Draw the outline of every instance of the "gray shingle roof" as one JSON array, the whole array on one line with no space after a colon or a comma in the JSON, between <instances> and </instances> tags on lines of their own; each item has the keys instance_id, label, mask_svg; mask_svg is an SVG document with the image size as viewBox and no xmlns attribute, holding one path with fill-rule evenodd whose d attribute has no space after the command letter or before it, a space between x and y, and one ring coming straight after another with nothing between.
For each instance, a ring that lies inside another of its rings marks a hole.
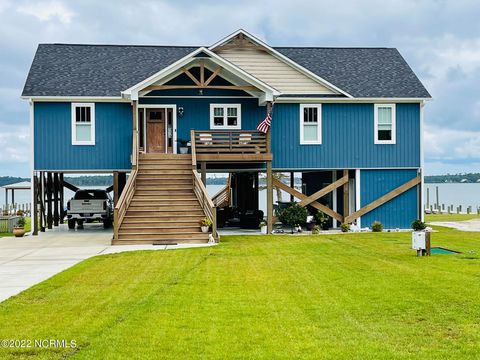
<instances>
[{"instance_id":1,"label":"gray shingle roof","mask_svg":"<svg viewBox=\"0 0 480 360\"><path fill-rule=\"evenodd\" d=\"M276 50L307 69L355 97L379 97L426 98L431 96L396 48L307 48L277 47Z\"/></svg>"},{"instance_id":2,"label":"gray shingle roof","mask_svg":"<svg viewBox=\"0 0 480 360\"><path fill-rule=\"evenodd\" d=\"M22 95L27 96L120 96L121 91L125 90L157 72L193 51L199 47L165 46L94 45L40 44L38 48L28 75ZM275 49L304 67L355 97L403 97L422 98L431 96L396 49L376 48L303 48L281 47Z\"/></svg>"}]
</instances>

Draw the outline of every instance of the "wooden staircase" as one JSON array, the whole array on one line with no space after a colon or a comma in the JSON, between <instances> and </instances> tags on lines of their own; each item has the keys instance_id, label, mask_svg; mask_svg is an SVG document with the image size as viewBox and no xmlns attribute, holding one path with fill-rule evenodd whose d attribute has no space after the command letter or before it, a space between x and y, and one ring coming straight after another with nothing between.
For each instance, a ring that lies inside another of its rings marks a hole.
<instances>
[{"instance_id":1,"label":"wooden staircase","mask_svg":"<svg viewBox=\"0 0 480 360\"><path fill-rule=\"evenodd\" d=\"M209 234L202 233L199 223L206 215L194 190L194 184L195 178L192 172L192 155L168 154L139 154L138 167L133 180L134 184L117 232L112 244L167 244L190 243L205 243L209 241Z\"/></svg>"}]
</instances>

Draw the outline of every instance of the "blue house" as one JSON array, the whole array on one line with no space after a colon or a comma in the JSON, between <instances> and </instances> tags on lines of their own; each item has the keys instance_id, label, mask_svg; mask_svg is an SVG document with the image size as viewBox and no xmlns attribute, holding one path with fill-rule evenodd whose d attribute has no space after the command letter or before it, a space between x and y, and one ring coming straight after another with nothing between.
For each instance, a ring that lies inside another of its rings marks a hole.
<instances>
[{"instance_id":1,"label":"blue house","mask_svg":"<svg viewBox=\"0 0 480 360\"><path fill-rule=\"evenodd\" d=\"M275 207L284 205L274 203L274 189L281 189L312 212L321 211L329 217L328 226L334 228L345 222L368 228L375 221L381 221L385 228L409 228L412 221L422 217L422 189L423 167L422 130L424 106L430 95L395 48L272 47L241 29L208 47L39 44L21 97L29 100L33 143L32 181L35 195L35 216L40 218L42 227L54 227L63 217L62 194L64 173L114 173L115 214L114 243L156 243L190 241L207 242L210 234L201 232L198 221L206 217L212 221L210 240L217 237L217 226L258 227L258 222L265 215L270 232L275 223ZM212 198L206 193L204 184L208 172L230 174L228 187ZM258 210L259 173L266 173L267 205L266 215ZM265 133L257 130L257 126L268 114L271 118L271 129ZM301 186L293 182L301 177Z\"/></svg>"}]
</instances>

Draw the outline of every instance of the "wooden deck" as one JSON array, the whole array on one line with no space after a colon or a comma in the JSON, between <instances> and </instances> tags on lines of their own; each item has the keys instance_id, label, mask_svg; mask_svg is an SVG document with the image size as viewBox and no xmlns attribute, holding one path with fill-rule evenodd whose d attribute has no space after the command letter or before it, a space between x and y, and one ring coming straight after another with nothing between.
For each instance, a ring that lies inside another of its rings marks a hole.
<instances>
[{"instance_id":1,"label":"wooden deck","mask_svg":"<svg viewBox=\"0 0 480 360\"><path fill-rule=\"evenodd\" d=\"M270 153L266 134L255 130L248 131L198 130L192 130L191 134L192 154L197 162L259 162L272 161L272 154Z\"/></svg>"}]
</instances>

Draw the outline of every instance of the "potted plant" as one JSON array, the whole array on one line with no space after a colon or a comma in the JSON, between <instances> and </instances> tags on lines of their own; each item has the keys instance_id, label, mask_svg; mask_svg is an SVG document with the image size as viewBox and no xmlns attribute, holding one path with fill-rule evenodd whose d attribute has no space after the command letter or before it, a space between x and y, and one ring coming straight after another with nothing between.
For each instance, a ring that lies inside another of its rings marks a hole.
<instances>
[{"instance_id":1,"label":"potted plant","mask_svg":"<svg viewBox=\"0 0 480 360\"><path fill-rule=\"evenodd\" d=\"M412 230L413 228L412 237L412 248L416 250L418 256L430 255L430 233L426 229L426 224L420 220L416 220L412 222Z\"/></svg>"},{"instance_id":2,"label":"potted plant","mask_svg":"<svg viewBox=\"0 0 480 360\"><path fill-rule=\"evenodd\" d=\"M21 216L17 222L17 224L13 229L13 233L15 237L23 237L25 234L25 228L24 230L25 224L25 218Z\"/></svg>"},{"instance_id":3,"label":"potted plant","mask_svg":"<svg viewBox=\"0 0 480 360\"><path fill-rule=\"evenodd\" d=\"M259 225L260 227L261 233L263 234L267 234L267 222L264 220L262 220Z\"/></svg>"},{"instance_id":4,"label":"potted plant","mask_svg":"<svg viewBox=\"0 0 480 360\"><path fill-rule=\"evenodd\" d=\"M177 139L177 143L179 144L179 150L180 154L187 154L188 152L188 146L187 146L189 141L184 139Z\"/></svg>"},{"instance_id":5,"label":"potted plant","mask_svg":"<svg viewBox=\"0 0 480 360\"><path fill-rule=\"evenodd\" d=\"M292 235L295 228L298 232L298 227L303 224L305 224L308 215L308 211L306 208L299 205L293 202L291 205L284 209L280 211L279 216L279 220L285 225L289 226L292 230Z\"/></svg>"},{"instance_id":6,"label":"potted plant","mask_svg":"<svg viewBox=\"0 0 480 360\"><path fill-rule=\"evenodd\" d=\"M201 229L203 233L207 233L209 231L211 224L212 226L212 222L209 218L205 217L206 218L203 218L200 222Z\"/></svg>"}]
</instances>

